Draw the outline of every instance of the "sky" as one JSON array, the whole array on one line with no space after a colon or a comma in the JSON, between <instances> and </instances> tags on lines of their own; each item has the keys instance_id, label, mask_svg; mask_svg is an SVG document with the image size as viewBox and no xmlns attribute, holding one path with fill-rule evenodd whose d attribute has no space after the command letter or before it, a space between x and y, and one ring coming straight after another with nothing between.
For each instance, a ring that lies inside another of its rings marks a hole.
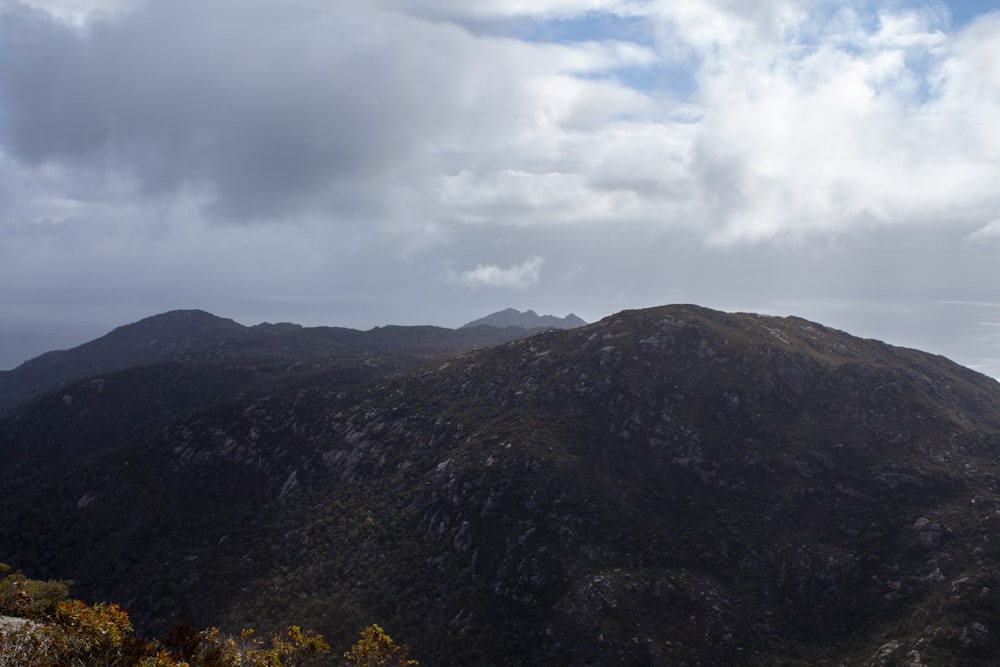
<instances>
[{"instance_id":1,"label":"sky","mask_svg":"<svg viewBox=\"0 0 1000 667\"><path fill-rule=\"evenodd\" d=\"M431 324L454 327L506 307L596 320L621 310L677 303L803 317L859 335L937 353L998 378L1000 368L1000 2L915 0L337 0L0 0L0 370L48 350L71 347L149 315L177 308L199 308L248 324L283 321L364 329L387 324Z\"/></svg>"}]
</instances>

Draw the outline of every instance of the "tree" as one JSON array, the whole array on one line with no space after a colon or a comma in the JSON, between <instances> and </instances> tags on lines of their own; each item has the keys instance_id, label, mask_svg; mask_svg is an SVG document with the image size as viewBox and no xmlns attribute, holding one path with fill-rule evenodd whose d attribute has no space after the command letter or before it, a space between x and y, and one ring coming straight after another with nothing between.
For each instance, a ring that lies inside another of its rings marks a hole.
<instances>
[{"instance_id":1,"label":"tree","mask_svg":"<svg viewBox=\"0 0 1000 667\"><path fill-rule=\"evenodd\" d=\"M268 643L256 637L254 629L245 629L237 636L226 635L215 626L199 632L185 622L172 630L163 638L172 658L189 667L299 667L328 653L330 648L321 635L308 631L304 631L298 626L290 626L281 634L276 633L271 635Z\"/></svg>"},{"instance_id":2,"label":"tree","mask_svg":"<svg viewBox=\"0 0 1000 667\"><path fill-rule=\"evenodd\" d=\"M283 635L272 635L271 640L272 649L285 667L300 667L313 659L327 654L330 650L329 646L320 635L311 631L303 631L300 626L294 625L288 627Z\"/></svg>"},{"instance_id":3,"label":"tree","mask_svg":"<svg viewBox=\"0 0 1000 667\"><path fill-rule=\"evenodd\" d=\"M402 667L419 664L417 660L408 659L409 647L405 645L399 646L391 638L378 624L374 624L361 631L361 638L344 655L348 667Z\"/></svg>"},{"instance_id":4,"label":"tree","mask_svg":"<svg viewBox=\"0 0 1000 667\"><path fill-rule=\"evenodd\" d=\"M115 604L100 604L88 605L78 600L67 600L57 604L51 623L47 625L56 653L63 659L59 664L86 666L93 665L131 667L144 650L144 643L132 637L133 627L127 613Z\"/></svg>"},{"instance_id":5,"label":"tree","mask_svg":"<svg viewBox=\"0 0 1000 667\"><path fill-rule=\"evenodd\" d=\"M39 618L51 612L57 603L68 598L70 581L60 581L52 580L44 581L31 579L19 571L11 572L10 565L0 562L0 615L8 615L32 618Z\"/></svg>"}]
</instances>

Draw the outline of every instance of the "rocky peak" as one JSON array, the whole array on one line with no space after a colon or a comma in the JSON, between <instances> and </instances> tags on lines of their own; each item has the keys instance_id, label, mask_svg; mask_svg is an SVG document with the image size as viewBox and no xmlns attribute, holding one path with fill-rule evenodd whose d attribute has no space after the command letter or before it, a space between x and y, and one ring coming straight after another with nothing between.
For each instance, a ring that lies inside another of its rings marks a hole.
<instances>
[{"instance_id":1,"label":"rocky peak","mask_svg":"<svg viewBox=\"0 0 1000 667\"><path fill-rule=\"evenodd\" d=\"M525 329L542 329L546 328L567 329L582 326L587 323L572 313L563 318L552 315L539 316L535 311L529 309L525 313L512 308L507 308L466 324L461 328L468 328L482 326L507 327L517 327Z\"/></svg>"}]
</instances>

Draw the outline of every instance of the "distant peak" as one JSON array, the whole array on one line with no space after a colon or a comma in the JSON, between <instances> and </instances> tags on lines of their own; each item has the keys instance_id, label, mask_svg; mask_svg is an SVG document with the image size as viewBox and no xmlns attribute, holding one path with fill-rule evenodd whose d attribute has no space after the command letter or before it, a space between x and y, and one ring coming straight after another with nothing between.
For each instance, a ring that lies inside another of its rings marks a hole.
<instances>
[{"instance_id":1,"label":"distant peak","mask_svg":"<svg viewBox=\"0 0 1000 667\"><path fill-rule=\"evenodd\" d=\"M465 324L462 328L481 326L506 327L517 327L527 329L554 328L565 329L578 327L587 324L584 320L572 314L563 318L552 315L539 316L533 309L522 312L513 308L507 308Z\"/></svg>"}]
</instances>

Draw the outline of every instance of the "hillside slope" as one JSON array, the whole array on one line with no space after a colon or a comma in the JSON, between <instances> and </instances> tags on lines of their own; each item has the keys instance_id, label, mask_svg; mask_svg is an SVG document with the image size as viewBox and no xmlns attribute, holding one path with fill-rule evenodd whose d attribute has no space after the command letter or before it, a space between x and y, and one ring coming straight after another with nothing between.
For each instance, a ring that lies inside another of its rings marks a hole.
<instances>
[{"instance_id":1,"label":"hillside slope","mask_svg":"<svg viewBox=\"0 0 1000 667\"><path fill-rule=\"evenodd\" d=\"M117 328L104 336L69 350L52 351L30 360L12 370L0 372L0 413L76 380L144 365L173 361L186 362L222 361L255 363L268 361L317 362L342 367L366 353L382 357L395 354L393 362L401 367L412 367L433 358L523 337L527 332L517 328L482 326L455 330L431 326L385 326L365 331L336 327L308 327L287 323L264 323L249 327L199 310L178 310L156 315Z\"/></svg>"},{"instance_id":2,"label":"hillside slope","mask_svg":"<svg viewBox=\"0 0 1000 667\"><path fill-rule=\"evenodd\" d=\"M336 643L374 620L383 623L426 664L584 665L787 664L995 664L1000 656L1000 582L993 566L998 561L1000 385L940 357L857 338L803 320L715 312L690 305L624 312L580 329L554 331L450 358L396 377L348 387L313 382L182 411L147 432L125 434L73 467L72 448L62 447L59 462L37 460L30 486L11 480L0 502L0 533L8 537L5 558L37 576L72 577L87 598L119 600L146 631L157 632L175 622L277 625L293 620L318 627ZM15 432L46 418L42 407L0 421L0 455L33 446ZM53 401L48 410L73 412L82 401ZM79 431L54 422L53 442Z\"/></svg>"}]
</instances>

